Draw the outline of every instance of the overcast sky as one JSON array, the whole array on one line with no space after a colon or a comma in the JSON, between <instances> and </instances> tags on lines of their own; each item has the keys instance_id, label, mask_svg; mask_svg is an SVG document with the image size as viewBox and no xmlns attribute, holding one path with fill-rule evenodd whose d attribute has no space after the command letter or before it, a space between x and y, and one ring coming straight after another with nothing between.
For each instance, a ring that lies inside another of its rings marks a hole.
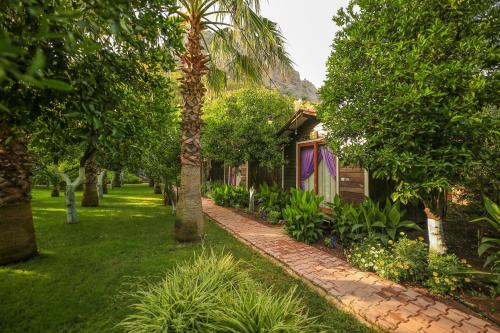
<instances>
[{"instance_id":1,"label":"overcast sky","mask_svg":"<svg viewBox=\"0 0 500 333\"><path fill-rule=\"evenodd\" d=\"M319 88L324 82L326 71L326 62L331 50L331 46L335 32L337 28L332 20L338 9L347 6L348 0L267 0L261 2L262 8L262 15L278 23L287 41L287 49L291 56L295 64L295 68L299 71L302 79L306 78Z\"/></svg>"}]
</instances>

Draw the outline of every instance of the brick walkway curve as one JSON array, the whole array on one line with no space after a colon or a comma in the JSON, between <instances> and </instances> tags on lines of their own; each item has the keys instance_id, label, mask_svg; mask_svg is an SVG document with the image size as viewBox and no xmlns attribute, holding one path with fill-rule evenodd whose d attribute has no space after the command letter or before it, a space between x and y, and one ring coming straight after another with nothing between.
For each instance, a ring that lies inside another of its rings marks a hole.
<instances>
[{"instance_id":1,"label":"brick walkway curve","mask_svg":"<svg viewBox=\"0 0 500 333\"><path fill-rule=\"evenodd\" d=\"M381 278L374 274L360 271L350 266L347 262L316 248L292 239L279 228L270 227L238 214L229 209L215 205L210 199L203 198L203 209L205 214L242 241L261 253L266 255L283 266L286 270L299 277L317 290L331 302L337 306L355 315L364 322L389 332L406 333L500 333L500 329L491 323L434 300L410 288L406 288L396 283Z\"/></svg>"}]
</instances>

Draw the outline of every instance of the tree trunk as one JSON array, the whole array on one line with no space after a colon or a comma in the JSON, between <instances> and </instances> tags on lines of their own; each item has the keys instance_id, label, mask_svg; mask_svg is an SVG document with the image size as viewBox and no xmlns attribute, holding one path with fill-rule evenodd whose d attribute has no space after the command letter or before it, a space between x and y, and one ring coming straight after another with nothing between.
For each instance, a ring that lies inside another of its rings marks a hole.
<instances>
[{"instance_id":1,"label":"tree trunk","mask_svg":"<svg viewBox=\"0 0 500 333\"><path fill-rule=\"evenodd\" d=\"M65 194L67 211L67 220L66 220L68 224L74 224L78 223L77 218L77 214L75 202L75 194L76 186L71 184L72 183L67 183L66 188Z\"/></svg>"},{"instance_id":2,"label":"tree trunk","mask_svg":"<svg viewBox=\"0 0 500 333\"><path fill-rule=\"evenodd\" d=\"M104 179L106 172L106 171L104 168L99 174L97 178L97 188L98 198L101 199L104 197Z\"/></svg>"},{"instance_id":3,"label":"tree trunk","mask_svg":"<svg viewBox=\"0 0 500 333\"><path fill-rule=\"evenodd\" d=\"M177 193L177 186L174 184L168 184L168 186L166 181L164 188L164 204L165 206L170 205L172 208L172 215L176 216L176 210L178 198Z\"/></svg>"},{"instance_id":4,"label":"tree trunk","mask_svg":"<svg viewBox=\"0 0 500 333\"><path fill-rule=\"evenodd\" d=\"M71 182L69 176L64 173L59 174L64 180L66 184L66 188L65 192L67 212L67 224L74 224L78 223L77 219L77 215L75 203L75 191L77 187L81 184L84 178L85 172L85 168L80 166L79 170L79 174L75 181ZM58 174L60 172L56 169Z\"/></svg>"},{"instance_id":5,"label":"tree trunk","mask_svg":"<svg viewBox=\"0 0 500 333\"><path fill-rule=\"evenodd\" d=\"M103 178L102 188L103 190L103 194L108 194L108 183L107 172L105 172Z\"/></svg>"},{"instance_id":6,"label":"tree trunk","mask_svg":"<svg viewBox=\"0 0 500 333\"><path fill-rule=\"evenodd\" d=\"M60 195L60 187L59 183L55 183L54 182L53 187L51 194L51 197L59 197Z\"/></svg>"},{"instance_id":7,"label":"tree trunk","mask_svg":"<svg viewBox=\"0 0 500 333\"><path fill-rule=\"evenodd\" d=\"M29 178L31 174L31 166L25 142L16 138L11 138L9 143L5 142L12 134L9 129L0 127L0 265L11 263L18 261L27 259L37 254L37 248L31 208L31 186Z\"/></svg>"},{"instance_id":8,"label":"tree trunk","mask_svg":"<svg viewBox=\"0 0 500 333\"><path fill-rule=\"evenodd\" d=\"M444 193L441 191L431 198L428 203L425 203L425 207L424 211L427 217L428 230L429 246L429 250L442 254L444 254L447 250L444 239L443 220L445 209L445 202Z\"/></svg>"},{"instance_id":9,"label":"tree trunk","mask_svg":"<svg viewBox=\"0 0 500 333\"><path fill-rule=\"evenodd\" d=\"M119 169L114 171L112 181L112 187L121 187L121 179L120 181L121 174L121 170Z\"/></svg>"},{"instance_id":10,"label":"tree trunk","mask_svg":"<svg viewBox=\"0 0 500 333\"><path fill-rule=\"evenodd\" d=\"M149 187L154 187L155 183L154 179L151 177L149 177Z\"/></svg>"},{"instance_id":11,"label":"tree trunk","mask_svg":"<svg viewBox=\"0 0 500 333\"><path fill-rule=\"evenodd\" d=\"M161 187L159 182L155 182L154 190L154 194L162 194L162 192Z\"/></svg>"},{"instance_id":12,"label":"tree trunk","mask_svg":"<svg viewBox=\"0 0 500 333\"><path fill-rule=\"evenodd\" d=\"M204 224L202 209L201 194L201 158L200 135L202 107L204 97L206 90L202 82L202 78L207 72L207 64L209 57L203 53L201 44L202 26L198 17L191 17L189 21L186 51L180 58L181 63L180 68L183 74L181 81L181 92L183 99L182 122L181 159L181 173L180 196L177 211L174 236L177 240L182 242L202 240Z\"/></svg>"},{"instance_id":13,"label":"tree trunk","mask_svg":"<svg viewBox=\"0 0 500 333\"><path fill-rule=\"evenodd\" d=\"M85 176L83 190L83 197L81 203L82 207L97 207L99 204L99 198L97 188L97 181L98 167L96 162L94 158L90 158L92 159L87 160L85 164Z\"/></svg>"}]
</instances>

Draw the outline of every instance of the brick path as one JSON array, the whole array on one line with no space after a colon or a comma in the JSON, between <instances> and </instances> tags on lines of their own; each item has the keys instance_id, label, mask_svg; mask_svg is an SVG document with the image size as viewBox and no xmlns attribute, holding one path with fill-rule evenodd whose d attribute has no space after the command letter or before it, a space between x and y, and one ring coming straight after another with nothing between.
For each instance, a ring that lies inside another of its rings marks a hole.
<instances>
[{"instance_id":1,"label":"brick path","mask_svg":"<svg viewBox=\"0 0 500 333\"><path fill-rule=\"evenodd\" d=\"M227 208L216 206L210 199L203 199L203 209L206 214L224 228L259 252L266 255L283 266L288 271L298 276L337 306L352 313L364 322L390 332L407 333L415 332L422 333L480 333L500 332L497 326L489 322L461 311L443 303L437 302L415 290L406 288L398 284L381 278L372 273L362 272L350 266L347 262L314 247L293 240L280 229L267 226L240 215Z\"/></svg>"}]
</instances>

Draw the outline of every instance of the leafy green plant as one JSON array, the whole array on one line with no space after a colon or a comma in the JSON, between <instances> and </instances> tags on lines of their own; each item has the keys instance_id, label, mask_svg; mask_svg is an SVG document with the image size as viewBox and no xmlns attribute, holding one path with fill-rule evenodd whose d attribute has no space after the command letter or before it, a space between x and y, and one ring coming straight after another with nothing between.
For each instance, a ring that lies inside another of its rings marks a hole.
<instances>
[{"instance_id":1,"label":"leafy green plant","mask_svg":"<svg viewBox=\"0 0 500 333\"><path fill-rule=\"evenodd\" d=\"M290 203L283 211L283 215L286 222L285 227L287 232L294 238L309 244L315 242L323 235L323 231L322 227L325 215L322 211L320 206L323 201L323 196L317 196L311 191L303 191L295 189L291 189Z\"/></svg>"},{"instance_id":2,"label":"leafy green plant","mask_svg":"<svg viewBox=\"0 0 500 333\"><path fill-rule=\"evenodd\" d=\"M500 238L494 237L488 236L490 237L484 237L481 239L481 243L478 249L479 256L489 253L484 264L484 267L491 267L492 270L496 271L500 271ZM484 217L476 219L471 222L485 221L495 230L497 235L500 234L500 209L497 204L492 201L488 198L484 196L484 202L486 210L490 217Z\"/></svg>"},{"instance_id":3,"label":"leafy green plant","mask_svg":"<svg viewBox=\"0 0 500 333\"><path fill-rule=\"evenodd\" d=\"M465 284L469 281L465 274L468 270L465 260L460 260L455 254L447 254L443 255L433 251L430 251L428 257L428 272L430 273L428 278L423 284L432 291L436 293L455 293L464 288Z\"/></svg>"},{"instance_id":4,"label":"leafy green plant","mask_svg":"<svg viewBox=\"0 0 500 333\"><path fill-rule=\"evenodd\" d=\"M332 210L334 214L330 221L330 226L333 233L337 234L342 243L347 244L360 241L366 237L376 243L379 242L387 246L390 241L396 241L401 230L406 229L415 229L420 230L420 228L415 222L407 220L401 220L406 211L400 209L399 203L393 203L388 199L383 209L379 208L379 204L368 198L361 204L356 207L348 203L342 204L339 196L335 196L332 203L327 204Z\"/></svg>"},{"instance_id":5,"label":"leafy green plant","mask_svg":"<svg viewBox=\"0 0 500 333\"><path fill-rule=\"evenodd\" d=\"M131 295L137 300L131 307L134 313L127 316L119 325L126 332L215 332L243 332L249 330L253 332L317 332L319 328L315 323L315 318L308 317L306 308L293 289L284 295L280 296L270 289L263 289L261 285L252 280L241 268L239 263L230 255L217 255L204 253L196 258L193 262L180 265L168 273L161 283L146 286Z\"/></svg>"},{"instance_id":6,"label":"leafy green plant","mask_svg":"<svg viewBox=\"0 0 500 333\"><path fill-rule=\"evenodd\" d=\"M211 189L210 196L214 201L217 205L229 207L234 207L238 208L247 206L249 201L249 193L247 189L243 186L232 186L225 184L217 185L213 184Z\"/></svg>"},{"instance_id":7,"label":"leafy green plant","mask_svg":"<svg viewBox=\"0 0 500 333\"><path fill-rule=\"evenodd\" d=\"M382 277L398 282L420 282L424 280L428 277L428 245L421 239L414 240L408 239L405 235L390 248L390 255L382 258L377 263L378 267L377 272Z\"/></svg>"},{"instance_id":8,"label":"leafy green plant","mask_svg":"<svg viewBox=\"0 0 500 333\"><path fill-rule=\"evenodd\" d=\"M290 200L290 196L289 192L284 190L279 186L275 182L271 187L265 183L260 186L258 195L257 196L257 200L259 207L259 211L265 214L269 218L270 212L278 212L280 216L277 216L277 220L282 218L282 211L286 206Z\"/></svg>"},{"instance_id":9,"label":"leafy green plant","mask_svg":"<svg viewBox=\"0 0 500 333\"><path fill-rule=\"evenodd\" d=\"M273 224L278 224L282 218L282 213L278 211L270 211L267 215L268 220Z\"/></svg>"}]
</instances>

